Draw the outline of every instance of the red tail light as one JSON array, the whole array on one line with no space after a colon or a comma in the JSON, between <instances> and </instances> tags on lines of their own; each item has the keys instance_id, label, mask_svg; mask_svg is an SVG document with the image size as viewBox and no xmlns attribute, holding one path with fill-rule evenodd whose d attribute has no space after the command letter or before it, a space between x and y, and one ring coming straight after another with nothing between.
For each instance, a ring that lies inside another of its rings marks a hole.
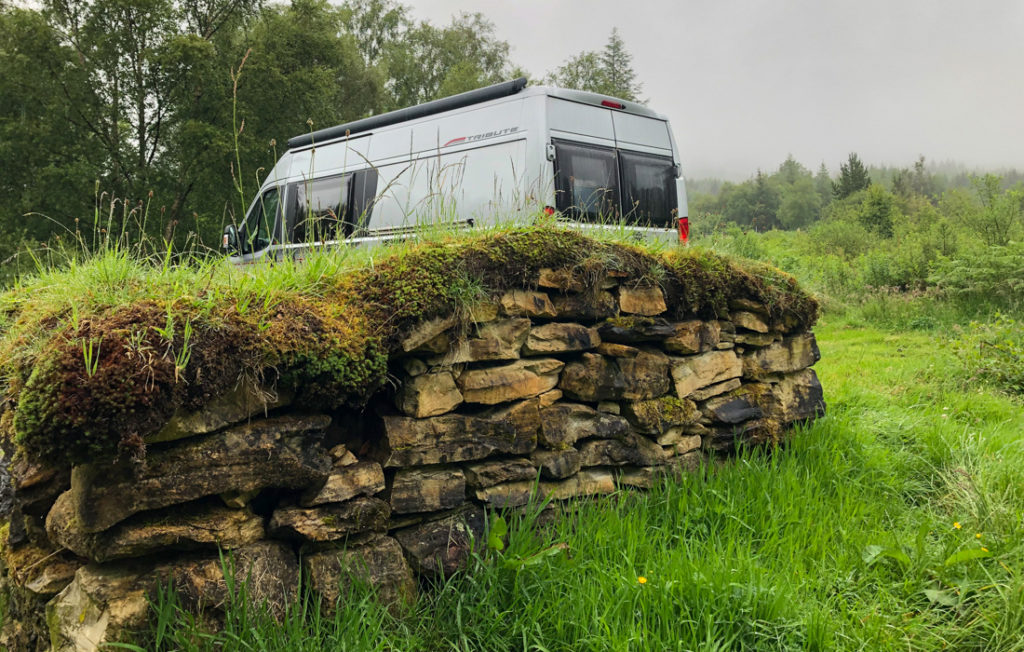
<instances>
[{"instance_id":1,"label":"red tail light","mask_svg":"<svg viewBox=\"0 0 1024 652\"><path fill-rule=\"evenodd\" d=\"M681 217L678 221L679 238L679 242L683 244L688 244L689 232L689 228L688 217Z\"/></svg>"},{"instance_id":2,"label":"red tail light","mask_svg":"<svg viewBox=\"0 0 1024 652\"><path fill-rule=\"evenodd\" d=\"M550 206L545 206L544 211L545 215L550 216L554 215L555 211L554 207Z\"/></svg>"},{"instance_id":3,"label":"red tail light","mask_svg":"<svg viewBox=\"0 0 1024 652\"><path fill-rule=\"evenodd\" d=\"M616 102L609 100L603 100L600 105L607 107L621 110L625 108L624 104Z\"/></svg>"}]
</instances>

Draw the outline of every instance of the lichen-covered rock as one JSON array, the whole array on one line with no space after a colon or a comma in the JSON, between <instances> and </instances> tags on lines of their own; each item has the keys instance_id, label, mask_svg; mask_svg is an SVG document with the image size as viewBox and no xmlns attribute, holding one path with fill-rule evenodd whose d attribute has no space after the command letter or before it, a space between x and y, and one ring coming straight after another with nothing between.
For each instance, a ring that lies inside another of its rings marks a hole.
<instances>
[{"instance_id":1,"label":"lichen-covered rock","mask_svg":"<svg viewBox=\"0 0 1024 652\"><path fill-rule=\"evenodd\" d=\"M520 350L523 346L531 329L530 319L519 318L489 321L479 325L475 336L455 343L450 351L427 361L432 365L450 365L484 361L514 360L519 358Z\"/></svg>"},{"instance_id":2,"label":"lichen-covered rock","mask_svg":"<svg viewBox=\"0 0 1024 652\"><path fill-rule=\"evenodd\" d=\"M690 399L698 402L738 389L742 383L739 378L733 378L726 381L705 387L701 389L693 391L690 395Z\"/></svg>"},{"instance_id":3,"label":"lichen-covered rock","mask_svg":"<svg viewBox=\"0 0 1024 652\"><path fill-rule=\"evenodd\" d=\"M370 497L358 497L346 502L326 504L311 508L291 507L280 507L274 511L268 525L271 536L316 543L342 540L349 536L371 532L382 532L386 530L391 511L390 505L382 500Z\"/></svg>"},{"instance_id":4,"label":"lichen-covered rock","mask_svg":"<svg viewBox=\"0 0 1024 652\"><path fill-rule=\"evenodd\" d=\"M460 375L457 382L465 401L490 405L518 400L539 395L555 388L559 380L559 373L564 366L564 362L551 358L533 358L516 361L510 364L487 368L467 370Z\"/></svg>"},{"instance_id":5,"label":"lichen-covered rock","mask_svg":"<svg viewBox=\"0 0 1024 652\"><path fill-rule=\"evenodd\" d=\"M581 467L581 458L579 453L574 447L563 450L536 450L531 455L531 461L540 469L541 475L545 480L558 480L566 478L578 472Z\"/></svg>"},{"instance_id":6,"label":"lichen-covered rock","mask_svg":"<svg viewBox=\"0 0 1024 652\"><path fill-rule=\"evenodd\" d=\"M498 484L518 481L531 480L537 477L537 469L531 461L521 458L491 460L463 465L467 486L473 489L482 489Z\"/></svg>"},{"instance_id":7,"label":"lichen-covered rock","mask_svg":"<svg viewBox=\"0 0 1024 652\"><path fill-rule=\"evenodd\" d=\"M362 461L349 465L340 466L336 465L324 485L319 490L306 492L301 501L302 506L310 507L327 503L346 501L357 496L372 496L384 490L386 486L383 470L377 462Z\"/></svg>"},{"instance_id":8,"label":"lichen-covered rock","mask_svg":"<svg viewBox=\"0 0 1024 652\"><path fill-rule=\"evenodd\" d=\"M762 378L768 374L795 372L810 366L820 359L820 352L813 333L804 333L786 338L767 347L755 350L745 355L743 359L743 373L744 377L756 379Z\"/></svg>"},{"instance_id":9,"label":"lichen-covered rock","mask_svg":"<svg viewBox=\"0 0 1024 652\"><path fill-rule=\"evenodd\" d=\"M536 447L540 422L537 399L530 399L505 407L491 409L475 415L451 414L423 419L393 416L384 416L382 422L382 449L380 453L385 467L413 466L483 459L495 454L527 454Z\"/></svg>"},{"instance_id":10,"label":"lichen-covered rock","mask_svg":"<svg viewBox=\"0 0 1024 652\"><path fill-rule=\"evenodd\" d=\"M620 466L624 465L651 466L663 464L668 457L664 450L658 445L645 437L633 434L624 440L616 439L608 439L588 440L578 446L580 462L583 467L602 466Z\"/></svg>"},{"instance_id":11,"label":"lichen-covered rock","mask_svg":"<svg viewBox=\"0 0 1024 652\"><path fill-rule=\"evenodd\" d=\"M483 539L484 529L484 512L479 506L471 505L450 515L396 531L394 535L404 550L413 568L421 575L446 577L464 567L475 545L479 551Z\"/></svg>"},{"instance_id":12,"label":"lichen-covered rock","mask_svg":"<svg viewBox=\"0 0 1024 652\"><path fill-rule=\"evenodd\" d=\"M629 424L625 419L619 416L602 413L586 405L570 403L559 403L540 411L540 442L551 450L563 450L571 447L580 439L591 437L609 438L624 437L629 433Z\"/></svg>"},{"instance_id":13,"label":"lichen-covered rock","mask_svg":"<svg viewBox=\"0 0 1024 652\"><path fill-rule=\"evenodd\" d=\"M458 322L454 315L432 319L421 322L412 328L399 342L397 347L400 352L409 353L423 351L425 346L432 342L439 342L439 337L445 335L447 331L455 326ZM442 342L446 345L442 348L436 345L425 348L427 352L441 353L447 350L448 339L444 338Z\"/></svg>"},{"instance_id":14,"label":"lichen-covered rock","mask_svg":"<svg viewBox=\"0 0 1024 652\"><path fill-rule=\"evenodd\" d=\"M543 268L539 270L537 282L537 286L553 289L557 289L563 292L582 292L585 288L585 284L582 278L570 269L559 269Z\"/></svg>"},{"instance_id":15,"label":"lichen-covered rock","mask_svg":"<svg viewBox=\"0 0 1024 652\"><path fill-rule=\"evenodd\" d=\"M520 316L548 318L555 318L558 314L549 296L545 292L520 290L511 290L502 295L499 301L502 311L506 315L515 317Z\"/></svg>"},{"instance_id":16,"label":"lichen-covered rock","mask_svg":"<svg viewBox=\"0 0 1024 652\"><path fill-rule=\"evenodd\" d=\"M423 468L402 469L396 472L390 484L389 491L390 504L394 513L399 514L440 511L457 507L465 501L466 486L465 475L461 469L450 467L425 467Z\"/></svg>"},{"instance_id":17,"label":"lichen-covered rock","mask_svg":"<svg viewBox=\"0 0 1024 652\"><path fill-rule=\"evenodd\" d=\"M677 397L682 398L687 398L696 390L741 376L743 372L743 364L733 351L729 350L720 351L716 350L699 355L672 359L671 371Z\"/></svg>"},{"instance_id":18,"label":"lichen-covered rock","mask_svg":"<svg viewBox=\"0 0 1024 652\"><path fill-rule=\"evenodd\" d=\"M526 480L508 482L480 489L474 491L475 499L493 509L502 509L526 505L535 497L538 487L536 481Z\"/></svg>"},{"instance_id":19,"label":"lichen-covered rock","mask_svg":"<svg viewBox=\"0 0 1024 652\"><path fill-rule=\"evenodd\" d=\"M562 374L559 386L567 396L579 400L596 402L604 400L635 400L655 398L665 394L669 388L669 358L663 353L652 349L640 351L635 357L610 359L596 354L583 354L582 362L569 362Z\"/></svg>"},{"instance_id":20,"label":"lichen-covered rock","mask_svg":"<svg viewBox=\"0 0 1024 652\"><path fill-rule=\"evenodd\" d=\"M300 489L322 485L326 480L331 468L330 458L318 440L330 422L326 416L293 416L262 420L235 427L223 432L186 439L175 445L148 453L145 465L92 465L75 467L72 474L72 498L75 514L82 532L100 532L138 512L182 503L231 490L244 491L273 487Z\"/></svg>"},{"instance_id":21,"label":"lichen-covered rock","mask_svg":"<svg viewBox=\"0 0 1024 652\"><path fill-rule=\"evenodd\" d=\"M642 433L658 435L673 427L682 426L694 423L700 418L700 412L693 401L686 399L681 399L670 396L665 396L660 398L640 401L629 401L622 404L622 414L636 430Z\"/></svg>"},{"instance_id":22,"label":"lichen-covered rock","mask_svg":"<svg viewBox=\"0 0 1024 652\"><path fill-rule=\"evenodd\" d=\"M546 482L541 484L541 491L543 495L554 500L567 500L583 496L609 494L615 491L614 475L609 471L604 469L583 469L577 474L559 482Z\"/></svg>"},{"instance_id":23,"label":"lichen-covered rock","mask_svg":"<svg viewBox=\"0 0 1024 652\"><path fill-rule=\"evenodd\" d=\"M376 597L384 604L395 608L411 603L415 596L416 586L411 569L404 556L402 548L396 539L382 535L375 535L366 540L340 549L317 552L304 557L303 564L310 578L312 590L321 596L323 609L331 614L348 594L354 580L367 584L375 590Z\"/></svg>"},{"instance_id":24,"label":"lichen-covered rock","mask_svg":"<svg viewBox=\"0 0 1024 652\"><path fill-rule=\"evenodd\" d=\"M405 414L418 418L440 415L451 411L463 402L463 398L450 371L443 370L431 373L426 373L407 379L396 394L395 399L396 407Z\"/></svg>"},{"instance_id":25,"label":"lichen-covered rock","mask_svg":"<svg viewBox=\"0 0 1024 652\"><path fill-rule=\"evenodd\" d=\"M619 303L620 309L623 313L653 316L664 313L667 309L663 292L658 286L624 286L619 287Z\"/></svg>"},{"instance_id":26,"label":"lichen-covered rock","mask_svg":"<svg viewBox=\"0 0 1024 652\"><path fill-rule=\"evenodd\" d=\"M573 323L553 322L531 328L522 350L523 355L545 355L590 350L598 346L601 341L596 329Z\"/></svg>"},{"instance_id":27,"label":"lichen-covered rock","mask_svg":"<svg viewBox=\"0 0 1024 652\"><path fill-rule=\"evenodd\" d=\"M47 517L46 526L51 540L80 556L99 562L132 557L139 557L156 551L197 549L201 547L230 549L237 548L256 542L264 536L263 519L246 509L232 509L213 502L160 509L135 515L102 532L86 533L79 529L75 516L71 492L66 492L58 499Z\"/></svg>"}]
</instances>

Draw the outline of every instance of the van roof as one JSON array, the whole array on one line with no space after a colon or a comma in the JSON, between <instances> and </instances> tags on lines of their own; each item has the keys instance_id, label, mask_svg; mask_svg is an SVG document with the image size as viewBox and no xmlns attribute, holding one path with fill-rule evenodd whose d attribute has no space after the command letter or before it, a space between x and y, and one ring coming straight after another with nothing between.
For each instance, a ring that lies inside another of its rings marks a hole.
<instances>
[{"instance_id":1,"label":"van roof","mask_svg":"<svg viewBox=\"0 0 1024 652\"><path fill-rule=\"evenodd\" d=\"M514 95L521 93L525 96L546 95L575 102L599 106L662 120L667 118L638 103L585 91L539 86L526 88L527 78L521 77L509 81L412 106L323 129L291 138L287 143L289 149L296 149L379 128Z\"/></svg>"}]
</instances>

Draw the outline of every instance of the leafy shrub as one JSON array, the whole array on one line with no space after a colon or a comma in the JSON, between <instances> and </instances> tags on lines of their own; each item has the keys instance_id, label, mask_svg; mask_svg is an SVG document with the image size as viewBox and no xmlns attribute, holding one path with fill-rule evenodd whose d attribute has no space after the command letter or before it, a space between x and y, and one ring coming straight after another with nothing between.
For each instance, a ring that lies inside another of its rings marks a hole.
<instances>
[{"instance_id":1,"label":"leafy shrub","mask_svg":"<svg viewBox=\"0 0 1024 652\"><path fill-rule=\"evenodd\" d=\"M997 313L994 321L985 323L972 322L955 342L955 348L959 354L961 361L972 376L985 379L1012 393L1024 395L1024 323L1001 313Z\"/></svg>"},{"instance_id":2,"label":"leafy shrub","mask_svg":"<svg viewBox=\"0 0 1024 652\"><path fill-rule=\"evenodd\" d=\"M996 301L1007 307L1018 307L1024 294L1024 243L1011 243L1004 246L989 246L955 258L940 258L936 263L930 280L941 289L953 295L983 297L990 301Z\"/></svg>"}]
</instances>

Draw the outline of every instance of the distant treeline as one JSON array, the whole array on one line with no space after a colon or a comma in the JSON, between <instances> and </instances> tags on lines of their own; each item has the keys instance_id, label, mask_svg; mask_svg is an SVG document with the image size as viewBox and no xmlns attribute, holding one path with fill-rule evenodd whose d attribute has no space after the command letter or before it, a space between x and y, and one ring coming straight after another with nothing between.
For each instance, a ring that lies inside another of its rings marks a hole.
<instances>
[{"instance_id":1,"label":"distant treeline","mask_svg":"<svg viewBox=\"0 0 1024 652\"><path fill-rule=\"evenodd\" d=\"M738 183L711 178L687 180L690 216L701 216L705 229L724 222L759 231L774 229L801 229L845 211L852 205L860 203L863 197L860 193L876 186L873 196L876 201L888 202L899 200L906 209L906 202L914 198L924 198L937 206L948 191L977 189L984 175L969 171L962 165L949 162L937 165L930 164L922 156L910 167L865 166L856 153L852 153L835 174L822 162L815 173L790 156L771 174L760 170L748 180ZM998 186L1002 190L1024 185L1024 172L1009 170L999 174Z\"/></svg>"}]
</instances>

